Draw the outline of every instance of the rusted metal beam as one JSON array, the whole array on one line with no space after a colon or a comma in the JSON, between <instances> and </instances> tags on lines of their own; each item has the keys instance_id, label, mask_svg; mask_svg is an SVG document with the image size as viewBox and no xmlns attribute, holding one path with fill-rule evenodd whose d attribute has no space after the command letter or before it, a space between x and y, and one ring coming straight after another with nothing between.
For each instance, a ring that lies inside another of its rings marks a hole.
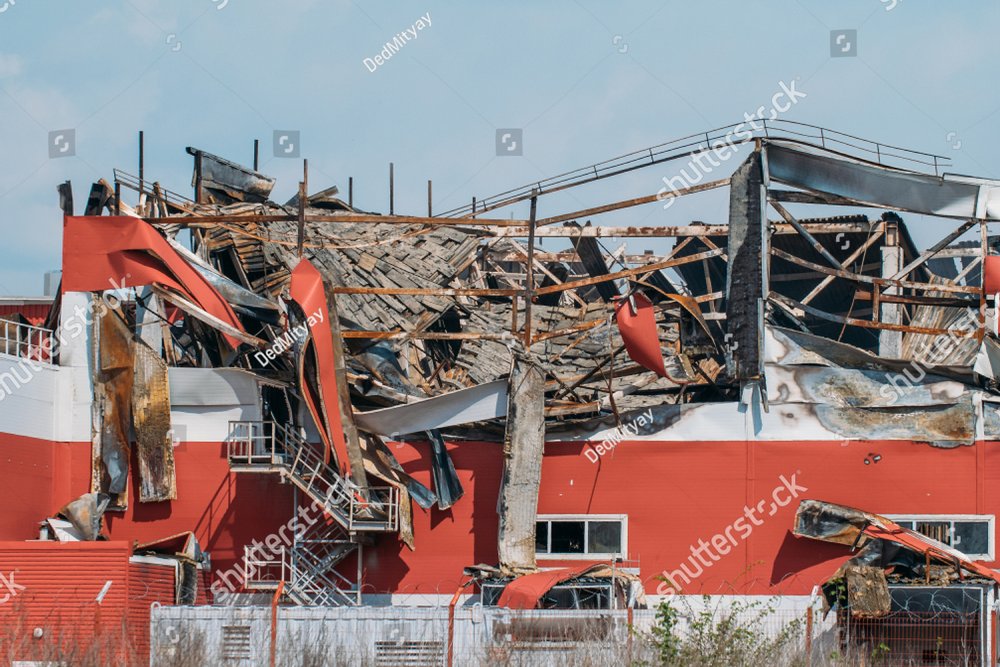
<instances>
[{"instance_id":1,"label":"rusted metal beam","mask_svg":"<svg viewBox=\"0 0 1000 667\"><path fill-rule=\"evenodd\" d=\"M981 330L968 332L958 329L944 329L908 326L909 325L876 322L831 314L807 305L778 293L772 292L769 298L779 302L801 314L807 313L820 319L863 328L911 333L935 335L956 335L960 337L979 337Z\"/></svg>"},{"instance_id":2,"label":"rusted metal beam","mask_svg":"<svg viewBox=\"0 0 1000 667\"><path fill-rule=\"evenodd\" d=\"M341 336L345 339L408 340L483 340L510 341L514 337L508 332L499 333L466 331L460 332L436 332L416 331L410 332L397 330L385 331L355 330L344 330Z\"/></svg>"},{"instance_id":3,"label":"rusted metal beam","mask_svg":"<svg viewBox=\"0 0 1000 667\"><path fill-rule=\"evenodd\" d=\"M661 195L660 193L625 200L542 219L538 221L538 226L544 226L622 209L675 198L690 194L721 188L729 185L730 179L726 178L699 184Z\"/></svg>"},{"instance_id":4,"label":"rusted metal beam","mask_svg":"<svg viewBox=\"0 0 1000 667\"><path fill-rule=\"evenodd\" d=\"M772 189L768 191L769 198L779 202L809 204L837 205L844 206L857 206L859 203L843 197L821 193Z\"/></svg>"},{"instance_id":5,"label":"rusted metal beam","mask_svg":"<svg viewBox=\"0 0 1000 667\"><path fill-rule=\"evenodd\" d=\"M307 200L308 184L307 186L308 171L307 160L303 160L303 180L299 184L298 192L297 251L298 256L302 258L305 239L305 211Z\"/></svg>"},{"instance_id":6,"label":"rusted metal beam","mask_svg":"<svg viewBox=\"0 0 1000 667\"><path fill-rule=\"evenodd\" d=\"M510 297L523 294L523 289L487 289L465 288L411 288L389 287L350 287L341 286L332 288L333 292L337 294L382 295L438 296L461 296Z\"/></svg>"},{"instance_id":7,"label":"rusted metal beam","mask_svg":"<svg viewBox=\"0 0 1000 667\"><path fill-rule=\"evenodd\" d=\"M787 223L791 225L834 269L842 269L841 263L804 227L777 201L770 200L771 205Z\"/></svg>"},{"instance_id":8,"label":"rusted metal beam","mask_svg":"<svg viewBox=\"0 0 1000 667\"><path fill-rule=\"evenodd\" d=\"M932 297L909 295L901 295L885 294L876 289L871 292L863 290L856 291L855 296L860 301L873 300L873 310L877 310L878 303L887 303L913 305L924 305L942 307L979 307L979 299L974 297L963 298L959 297Z\"/></svg>"},{"instance_id":9,"label":"rusted metal beam","mask_svg":"<svg viewBox=\"0 0 1000 667\"><path fill-rule=\"evenodd\" d=\"M840 266L840 268L846 270L849 265L856 260L881 238L884 232L884 223L880 223L877 232L870 234L869 238L858 248L849 255ZM808 304L834 280L836 276L828 275L802 299L803 303Z\"/></svg>"},{"instance_id":10,"label":"rusted metal beam","mask_svg":"<svg viewBox=\"0 0 1000 667\"><path fill-rule=\"evenodd\" d=\"M525 311L524 341L525 347L530 349L532 328L532 305L534 294L534 259L537 203L537 197L532 197L530 201L529 233L528 244L528 253L526 265L526 277L524 293Z\"/></svg>"},{"instance_id":11,"label":"rusted metal beam","mask_svg":"<svg viewBox=\"0 0 1000 667\"><path fill-rule=\"evenodd\" d=\"M577 261L578 258L575 252L559 253L539 253L536 248L534 255L535 259L542 261ZM499 259L502 261L520 261L528 257L528 251L524 248L516 241L509 241L510 247L515 251ZM564 282L557 277L543 264L539 264L536 268L556 284L561 284ZM569 297L582 306L587 306L587 302L585 301L574 292L569 292Z\"/></svg>"},{"instance_id":12,"label":"rusted metal beam","mask_svg":"<svg viewBox=\"0 0 1000 667\"><path fill-rule=\"evenodd\" d=\"M607 281L615 280L694 262L723 254L721 248L678 258L674 258L637 268L625 270L615 273L568 282L561 285L554 285L538 289L534 294L539 295L552 293L569 289L575 289Z\"/></svg>"},{"instance_id":13,"label":"rusted metal beam","mask_svg":"<svg viewBox=\"0 0 1000 667\"><path fill-rule=\"evenodd\" d=\"M727 236L729 227L725 224L715 225L660 226L596 226L582 227L578 229L570 227L539 227L536 231L536 237L572 238L578 237L624 238L637 237L660 238L689 237ZM812 234L867 233L872 229L868 223L799 223ZM507 226L489 230L492 236L498 238L525 237L529 234L527 226ZM784 223L773 224L772 232L779 235L800 233L791 225Z\"/></svg>"},{"instance_id":14,"label":"rusted metal beam","mask_svg":"<svg viewBox=\"0 0 1000 667\"><path fill-rule=\"evenodd\" d=\"M968 294L977 294L981 291L979 287L967 287L954 285L923 283L866 276L848 271L829 268L800 258L776 248L772 248L772 254L793 263L819 272L857 282L885 287L893 287L906 288L925 291L935 291Z\"/></svg>"},{"instance_id":15,"label":"rusted metal beam","mask_svg":"<svg viewBox=\"0 0 1000 667\"><path fill-rule=\"evenodd\" d=\"M897 274L893 276L893 279L900 279L906 276L916 268L924 263L959 237L969 230L980 221L972 218L961 225L950 233L933 246L925 251L918 257L901 269ZM985 246L982 252L986 253Z\"/></svg>"}]
</instances>

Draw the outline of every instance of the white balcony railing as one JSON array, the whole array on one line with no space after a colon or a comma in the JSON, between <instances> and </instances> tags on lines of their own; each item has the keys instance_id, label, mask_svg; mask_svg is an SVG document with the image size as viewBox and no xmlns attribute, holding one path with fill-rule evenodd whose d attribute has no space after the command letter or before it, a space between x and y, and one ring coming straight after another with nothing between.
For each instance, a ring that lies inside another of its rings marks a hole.
<instances>
[{"instance_id":1,"label":"white balcony railing","mask_svg":"<svg viewBox=\"0 0 1000 667\"><path fill-rule=\"evenodd\" d=\"M36 361L49 364L54 364L54 352L57 346L53 331L40 327L7 320L0 320L0 353L7 355Z\"/></svg>"}]
</instances>

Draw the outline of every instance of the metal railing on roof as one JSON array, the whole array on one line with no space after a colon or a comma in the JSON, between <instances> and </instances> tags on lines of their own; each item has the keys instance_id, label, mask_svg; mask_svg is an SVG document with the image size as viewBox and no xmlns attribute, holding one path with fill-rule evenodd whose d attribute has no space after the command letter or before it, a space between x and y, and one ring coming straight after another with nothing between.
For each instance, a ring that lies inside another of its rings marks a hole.
<instances>
[{"instance_id":1,"label":"metal railing on roof","mask_svg":"<svg viewBox=\"0 0 1000 667\"><path fill-rule=\"evenodd\" d=\"M887 166L901 166L912 170L932 168L935 176L939 175L942 168L950 166L950 158L873 141L827 128L795 121L781 120L754 119L751 126L750 120L683 137L636 151L508 190L441 213L437 217L469 217L529 199L533 196L557 191L705 151L722 143L733 145L743 144L759 139L783 139L816 145L820 147ZM903 163L899 165L891 164L889 160Z\"/></svg>"},{"instance_id":2,"label":"metal railing on roof","mask_svg":"<svg viewBox=\"0 0 1000 667\"><path fill-rule=\"evenodd\" d=\"M152 198L154 194L151 180L141 180L136 176L128 172L115 168L113 172L115 182L129 189ZM169 206L182 210L194 207L197 203L190 198L167 189L161 186L157 195L159 199Z\"/></svg>"},{"instance_id":3,"label":"metal railing on roof","mask_svg":"<svg viewBox=\"0 0 1000 667\"><path fill-rule=\"evenodd\" d=\"M54 363L55 340L53 331L42 327L5 320L0 320L0 350L3 354L50 364Z\"/></svg>"}]
</instances>

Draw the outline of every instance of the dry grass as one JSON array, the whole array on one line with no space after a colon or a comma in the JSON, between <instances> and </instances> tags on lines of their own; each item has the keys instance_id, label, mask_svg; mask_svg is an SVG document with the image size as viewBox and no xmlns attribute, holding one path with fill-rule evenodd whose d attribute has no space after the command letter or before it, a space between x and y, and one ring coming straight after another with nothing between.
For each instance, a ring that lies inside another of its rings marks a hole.
<instances>
[{"instance_id":1,"label":"dry grass","mask_svg":"<svg viewBox=\"0 0 1000 667\"><path fill-rule=\"evenodd\" d=\"M16 600L9 609L5 609L3 616L5 622L0 623L0 664L9 664L15 660L33 661L45 664L79 667L135 667L148 664L146 656L140 656L130 636L124 618L116 622L108 622L91 630L88 637L85 629L76 627L74 631L66 630L74 625L60 623L58 618L28 623L26 614Z\"/></svg>"}]
</instances>

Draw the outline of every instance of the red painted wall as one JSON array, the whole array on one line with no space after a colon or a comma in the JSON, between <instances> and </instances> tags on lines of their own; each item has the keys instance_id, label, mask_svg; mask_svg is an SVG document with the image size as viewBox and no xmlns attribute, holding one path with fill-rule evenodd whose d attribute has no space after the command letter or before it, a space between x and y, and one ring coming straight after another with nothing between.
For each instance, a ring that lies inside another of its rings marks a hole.
<instances>
[{"instance_id":1,"label":"red painted wall","mask_svg":"<svg viewBox=\"0 0 1000 667\"><path fill-rule=\"evenodd\" d=\"M744 507L765 500L764 516L782 476L806 488L799 497L826 500L881 513L1000 514L1000 497L988 489L1000 482L1000 444L993 442L949 449L908 442L624 442L594 464L583 454L585 444L549 443L543 465L540 514L628 514L629 559L638 560L648 593L656 592L661 572L674 570L691 557L691 547L724 532L744 515ZM133 500L124 515L110 515L107 524L112 539L147 541L191 529L211 556L214 571L226 570L241 556L243 545L272 533L291 516L292 490L273 475L230 474L222 444L188 442L177 447L178 501L143 505ZM415 551L410 551L392 536L381 536L377 545L365 549L365 593L432 594L451 595L459 584L463 566L496 562L497 501L502 463L499 444L463 443L448 445L466 494L449 511L414 509ZM846 549L790 536L796 499L767 516L726 554L709 563L684 591L691 593L762 593L807 594L847 557ZM0 492L0 539L28 539L37 535L37 522L89 488L89 443L57 444L0 436L0 459L5 467ZM391 446L406 470L430 485L430 457L427 443L395 443ZM864 463L874 453L882 455L878 463Z\"/></svg>"},{"instance_id":2,"label":"red painted wall","mask_svg":"<svg viewBox=\"0 0 1000 667\"><path fill-rule=\"evenodd\" d=\"M277 475L234 474L230 472L223 445L219 443L181 443L175 450L178 496L176 501L157 503L138 503L134 474L130 480L129 507L125 512L108 512L105 516L105 532L111 539L142 543L193 530L203 549L211 553L213 569L226 569L242 557L244 545L271 532L291 516L293 499L292 486L279 484ZM56 443L0 434L0 460L3 464L0 483L0 534L0 540L38 539L38 522L55 514L64 504L90 491L90 443Z\"/></svg>"},{"instance_id":3,"label":"red painted wall","mask_svg":"<svg viewBox=\"0 0 1000 667\"><path fill-rule=\"evenodd\" d=\"M701 573L683 591L689 593L808 594L849 556L845 548L793 537L790 532L798 499L820 499L884 514L1000 514L1000 496L988 493L988 484L1000 481L1000 444L992 442L948 449L907 442L634 442L624 442L594 464L585 456L583 443L551 443L546 446L538 511L542 514L628 514L628 559L638 561L647 592L655 594L662 573L673 571L692 557L691 549L719 534L728 546L713 550L718 561L702 551ZM449 511L414 509L415 552L385 540L366 554L366 590L406 593L452 593L459 584L461 568L472 563L496 563L496 502L502 462L498 444L466 443L448 446L467 494ZM405 470L429 485L429 450L426 443L392 445ZM786 487L780 477L807 489L793 500L785 489L777 497L787 505L770 510L774 489ZM756 526L746 515L745 507L765 501ZM729 530L738 545L724 539L726 529L740 518L748 530ZM871 453L882 457L873 464Z\"/></svg>"}]
</instances>

